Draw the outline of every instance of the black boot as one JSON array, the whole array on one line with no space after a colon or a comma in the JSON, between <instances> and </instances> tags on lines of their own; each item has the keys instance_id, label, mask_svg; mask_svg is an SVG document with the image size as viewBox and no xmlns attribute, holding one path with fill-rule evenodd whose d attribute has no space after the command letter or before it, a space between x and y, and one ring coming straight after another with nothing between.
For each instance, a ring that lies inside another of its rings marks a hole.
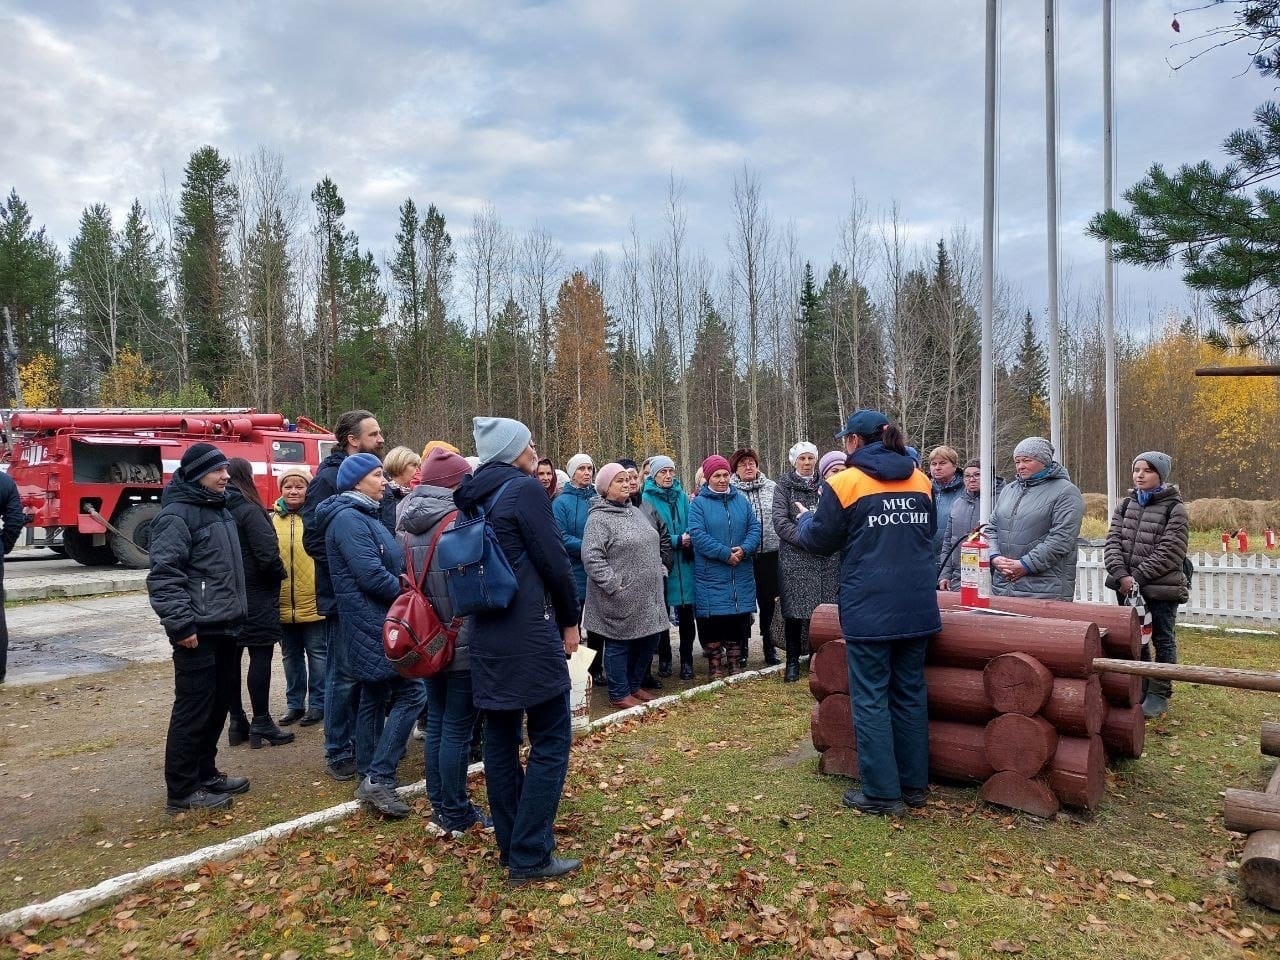
<instances>
[{"instance_id":1,"label":"black boot","mask_svg":"<svg viewBox=\"0 0 1280 960\"><path fill-rule=\"evenodd\" d=\"M264 741L272 746L285 744L293 742L296 734L281 730L269 715L254 716L250 726L248 736L251 748L256 749L263 747Z\"/></svg>"},{"instance_id":2,"label":"black boot","mask_svg":"<svg viewBox=\"0 0 1280 960\"><path fill-rule=\"evenodd\" d=\"M792 631L788 629L788 634L786 638L786 665L784 675L784 682L789 683L797 682L799 678L799 658L800 638L792 635Z\"/></svg>"},{"instance_id":3,"label":"black boot","mask_svg":"<svg viewBox=\"0 0 1280 960\"><path fill-rule=\"evenodd\" d=\"M248 718L242 709L240 710L233 710L229 713L227 730L228 744L232 747L245 743L248 739L250 723Z\"/></svg>"}]
</instances>

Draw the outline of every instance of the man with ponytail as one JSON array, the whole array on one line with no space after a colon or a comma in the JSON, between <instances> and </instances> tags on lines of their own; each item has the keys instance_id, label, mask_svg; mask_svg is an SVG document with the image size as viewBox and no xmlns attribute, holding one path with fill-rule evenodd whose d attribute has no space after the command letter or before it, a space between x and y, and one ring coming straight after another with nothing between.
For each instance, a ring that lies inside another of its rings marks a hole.
<instances>
[{"instance_id":1,"label":"man with ponytail","mask_svg":"<svg viewBox=\"0 0 1280 960\"><path fill-rule=\"evenodd\" d=\"M848 468L825 481L815 510L799 504L796 531L801 547L821 556L843 551L838 597L841 626L845 643L861 788L848 790L842 803L867 814L894 815L903 812L905 806L924 807L928 794L928 722L924 662L928 640L942 628L935 594L937 557L932 545L937 523L930 479L916 469L900 430L878 411L857 410L838 435L848 455Z\"/></svg>"}]
</instances>

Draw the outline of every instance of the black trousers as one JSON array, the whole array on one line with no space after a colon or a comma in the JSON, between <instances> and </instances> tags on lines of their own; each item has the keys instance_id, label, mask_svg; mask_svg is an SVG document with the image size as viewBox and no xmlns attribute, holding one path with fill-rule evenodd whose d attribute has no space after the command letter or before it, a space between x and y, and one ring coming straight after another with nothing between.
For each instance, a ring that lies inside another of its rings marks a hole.
<instances>
[{"instance_id":1,"label":"black trousers","mask_svg":"<svg viewBox=\"0 0 1280 960\"><path fill-rule=\"evenodd\" d=\"M173 646L175 676L174 701L167 735L165 757L165 778L169 797L177 800L199 789L204 781L216 775L217 743L225 722L229 708L239 691L239 649L234 639L225 635L206 632L200 634L196 649Z\"/></svg>"},{"instance_id":2,"label":"black trousers","mask_svg":"<svg viewBox=\"0 0 1280 960\"><path fill-rule=\"evenodd\" d=\"M246 675L246 679L252 713L255 718L269 716L269 703L271 672L271 667L275 645L256 645L240 646L237 656L237 680L235 690L235 698L231 705L233 712L239 715L244 713L239 677L239 671L243 661L243 651L248 651L249 665Z\"/></svg>"},{"instance_id":3,"label":"black trousers","mask_svg":"<svg viewBox=\"0 0 1280 960\"><path fill-rule=\"evenodd\" d=\"M745 650L750 628L750 618L748 614L720 615L697 619L697 632L704 651L710 657L717 652L727 652L729 648Z\"/></svg>"},{"instance_id":4,"label":"black trousers","mask_svg":"<svg viewBox=\"0 0 1280 960\"><path fill-rule=\"evenodd\" d=\"M772 634L772 624L779 592L778 551L756 554L753 561L757 603L761 619L760 628L764 650L768 653L774 645Z\"/></svg>"},{"instance_id":5,"label":"black trousers","mask_svg":"<svg viewBox=\"0 0 1280 960\"><path fill-rule=\"evenodd\" d=\"M4 682L6 676L8 645L8 637L7 622L4 607L4 592L2 579L0 579L0 683ZM0 565L0 578L4 568Z\"/></svg>"},{"instance_id":6,"label":"black trousers","mask_svg":"<svg viewBox=\"0 0 1280 960\"><path fill-rule=\"evenodd\" d=\"M680 663L692 665L693 646L697 630L693 603L675 607L678 622ZM659 635L658 656L660 664L670 665L672 661L672 649L670 631L665 631Z\"/></svg>"}]
</instances>

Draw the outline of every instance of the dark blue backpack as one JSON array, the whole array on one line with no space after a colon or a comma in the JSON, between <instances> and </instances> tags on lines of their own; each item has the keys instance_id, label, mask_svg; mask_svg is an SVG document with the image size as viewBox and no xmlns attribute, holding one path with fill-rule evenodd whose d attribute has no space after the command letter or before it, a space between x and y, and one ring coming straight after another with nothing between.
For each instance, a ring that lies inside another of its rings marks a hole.
<instances>
[{"instance_id":1,"label":"dark blue backpack","mask_svg":"<svg viewBox=\"0 0 1280 960\"><path fill-rule=\"evenodd\" d=\"M460 519L441 535L436 550L438 568L445 576L447 589L457 617L505 609L513 602L518 588L517 578L505 555L484 509L478 506L475 516L464 521ZM500 487L488 502L494 504L513 480L509 480Z\"/></svg>"}]
</instances>

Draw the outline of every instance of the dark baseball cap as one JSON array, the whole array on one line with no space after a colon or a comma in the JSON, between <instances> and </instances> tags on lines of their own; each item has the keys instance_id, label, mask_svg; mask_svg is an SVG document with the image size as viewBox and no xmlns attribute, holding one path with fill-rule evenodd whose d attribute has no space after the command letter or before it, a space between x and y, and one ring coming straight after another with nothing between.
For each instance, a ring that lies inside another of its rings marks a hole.
<instances>
[{"instance_id":1,"label":"dark baseball cap","mask_svg":"<svg viewBox=\"0 0 1280 960\"><path fill-rule=\"evenodd\" d=\"M836 434L835 439L840 439L852 435L866 436L875 434L890 422L882 412L866 409L855 411L848 417L842 431Z\"/></svg>"}]
</instances>

